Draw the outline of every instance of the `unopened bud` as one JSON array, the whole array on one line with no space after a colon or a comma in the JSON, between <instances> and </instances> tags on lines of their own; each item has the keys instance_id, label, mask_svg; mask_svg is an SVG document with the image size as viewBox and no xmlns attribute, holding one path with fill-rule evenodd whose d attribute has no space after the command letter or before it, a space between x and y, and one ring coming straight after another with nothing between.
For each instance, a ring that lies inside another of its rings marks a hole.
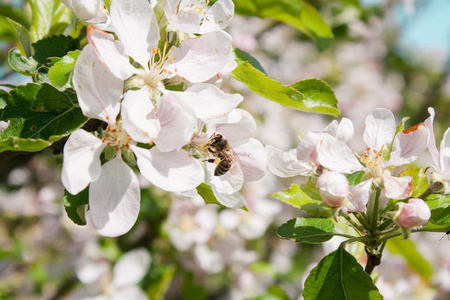
<instances>
[{"instance_id":1,"label":"unopened bud","mask_svg":"<svg viewBox=\"0 0 450 300\"><path fill-rule=\"evenodd\" d=\"M431 212L428 206L422 199L418 198L410 198L407 204L403 203L400 206L397 218L396 218L398 222L402 227L407 228L417 227L423 225L427 223L431 216Z\"/></svg>"},{"instance_id":2,"label":"unopened bud","mask_svg":"<svg viewBox=\"0 0 450 300\"><path fill-rule=\"evenodd\" d=\"M316 183L316 187L318 187L322 198L326 206L332 208L337 208L341 207L344 202L349 194L349 183L347 179L343 174L331 171L322 173L318 179Z\"/></svg>"}]
</instances>

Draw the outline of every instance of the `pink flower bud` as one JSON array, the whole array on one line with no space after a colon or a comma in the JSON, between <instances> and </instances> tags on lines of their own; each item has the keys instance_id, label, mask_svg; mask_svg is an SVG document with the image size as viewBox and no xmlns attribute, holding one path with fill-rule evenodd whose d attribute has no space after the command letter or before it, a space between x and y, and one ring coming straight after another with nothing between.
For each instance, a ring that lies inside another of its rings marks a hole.
<instances>
[{"instance_id":1,"label":"pink flower bud","mask_svg":"<svg viewBox=\"0 0 450 300\"><path fill-rule=\"evenodd\" d=\"M408 228L420 226L426 224L431 216L431 212L428 206L422 199L418 198L411 198L408 202L402 206L397 220L399 224L403 227Z\"/></svg>"},{"instance_id":2,"label":"pink flower bud","mask_svg":"<svg viewBox=\"0 0 450 300\"><path fill-rule=\"evenodd\" d=\"M322 174L317 180L316 185L319 189L320 193L325 205L332 208L336 208L341 207L346 198L349 194L349 184L347 178L343 174L331 171L329 171Z\"/></svg>"}]
</instances>

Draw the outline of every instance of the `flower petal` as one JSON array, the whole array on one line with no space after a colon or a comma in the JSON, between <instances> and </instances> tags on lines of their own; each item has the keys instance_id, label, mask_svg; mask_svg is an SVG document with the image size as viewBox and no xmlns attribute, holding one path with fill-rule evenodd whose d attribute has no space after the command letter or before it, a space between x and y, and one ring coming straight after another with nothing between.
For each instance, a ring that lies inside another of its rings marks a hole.
<instances>
[{"instance_id":1,"label":"flower petal","mask_svg":"<svg viewBox=\"0 0 450 300\"><path fill-rule=\"evenodd\" d=\"M369 179L369 180L364 181L355 186L350 186L350 193L351 195L349 200L352 205L355 208L347 210L350 212L364 212L369 199L371 186L373 179Z\"/></svg>"},{"instance_id":2,"label":"flower petal","mask_svg":"<svg viewBox=\"0 0 450 300\"><path fill-rule=\"evenodd\" d=\"M383 176L385 189L385 194L387 198L394 199L399 199L397 200L405 199L411 196L413 188L412 182L412 178L408 176L403 177Z\"/></svg>"},{"instance_id":3,"label":"flower petal","mask_svg":"<svg viewBox=\"0 0 450 300\"><path fill-rule=\"evenodd\" d=\"M188 143L191 139L197 121L195 117L184 110L177 104L176 94L181 94L173 92L174 93L168 93L162 97L157 113L158 118L160 122L161 128L159 134L155 137L154 141L158 146L159 150L166 152L177 150Z\"/></svg>"},{"instance_id":4,"label":"flower petal","mask_svg":"<svg viewBox=\"0 0 450 300\"><path fill-rule=\"evenodd\" d=\"M211 8L206 12L203 18L203 21L201 25L201 34L217 30L220 30L225 28L234 15L234 4L232 0L220 0L215 2Z\"/></svg>"},{"instance_id":5,"label":"flower petal","mask_svg":"<svg viewBox=\"0 0 450 300\"><path fill-rule=\"evenodd\" d=\"M119 154L113 160L109 161L103 165L99 179L91 184L89 190L89 205L94 225L100 235L114 237L122 235L126 233L132 228L136 221L139 213L140 205L140 190L138 177L129 166L125 164Z\"/></svg>"},{"instance_id":6,"label":"flower petal","mask_svg":"<svg viewBox=\"0 0 450 300\"><path fill-rule=\"evenodd\" d=\"M102 8L103 2L99 0L78 0L74 1L68 0L61 0L61 2L74 11L77 17L84 21L88 23L103 23L107 21L107 16L105 12Z\"/></svg>"},{"instance_id":7,"label":"flower petal","mask_svg":"<svg viewBox=\"0 0 450 300\"><path fill-rule=\"evenodd\" d=\"M182 32L189 34L200 33L201 14L199 13L197 9L191 9L196 5L201 5L205 3L198 3L198 1L192 1L168 0L164 0L164 11L168 21L171 26L175 29Z\"/></svg>"},{"instance_id":8,"label":"flower petal","mask_svg":"<svg viewBox=\"0 0 450 300\"><path fill-rule=\"evenodd\" d=\"M215 176L214 172L218 164L212 163L207 163L206 168L210 185L214 188L217 193L221 193L231 195L239 191L242 187L244 179L243 178L243 173L241 169L237 164L233 163L229 171L224 174L219 176Z\"/></svg>"},{"instance_id":9,"label":"flower petal","mask_svg":"<svg viewBox=\"0 0 450 300\"><path fill-rule=\"evenodd\" d=\"M430 134L430 137L428 145L428 150L435 165L438 169L440 167L439 158L439 152L437 148L436 143L434 132L433 124L434 122L435 112L433 108L429 106L428 111L430 115L424 122L425 126L427 126L428 129Z\"/></svg>"},{"instance_id":10,"label":"flower petal","mask_svg":"<svg viewBox=\"0 0 450 300\"><path fill-rule=\"evenodd\" d=\"M64 158L61 177L63 185L72 195L76 195L87 187L89 183L95 181L99 178L101 171L100 153L106 145L99 139L84 130L78 129L71 134L64 147Z\"/></svg>"},{"instance_id":11,"label":"flower petal","mask_svg":"<svg viewBox=\"0 0 450 300\"><path fill-rule=\"evenodd\" d=\"M158 24L152 7L148 0L135 0L131 1L112 1L111 6L111 21L114 28L114 31L124 46L125 52L141 65L144 69L148 69L148 63L151 57L152 49L157 49L158 43L160 37Z\"/></svg>"},{"instance_id":12,"label":"flower petal","mask_svg":"<svg viewBox=\"0 0 450 300\"><path fill-rule=\"evenodd\" d=\"M267 154L261 142L253 138L250 138L247 143L239 145L238 147L234 148L235 153L238 155L240 162L239 161L244 177L244 181L255 181L260 179L264 176L267 164Z\"/></svg>"},{"instance_id":13,"label":"flower petal","mask_svg":"<svg viewBox=\"0 0 450 300\"><path fill-rule=\"evenodd\" d=\"M121 114L123 122L123 128L130 136L135 141L143 143L151 143L160 131L160 124L154 113L154 107L148 96L148 91L146 87L138 90L129 90L124 94L124 98L122 102L122 110Z\"/></svg>"},{"instance_id":14,"label":"flower petal","mask_svg":"<svg viewBox=\"0 0 450 300\"><path fill-rule=\"evenodd\" d=\"M426 149L429 142L429 136L430 136L428 128L422 123L416 125L397 134L394 139L393 146L390 158L386 166L398 166L409 163L413 161Z\"/></svg>"},{"instance_id":15,"label":"flower petal","mask_svg":"<svg viewBox=\"0 0 450 300\"><path fill-rule=\"evenodd\" d=\"M237 109L240 113L242 117L240 121L236 123L224 124L219 124L215 126L215 131L221 134L230 142L232 147L236 147L241 144L247 142L249 138L253 135L256 130L256 123L252 115L248 112L242 109Z\"/></svg>"},{"instance_id":16,"label":"flower petal","mask_svg":"<svg viewBox=\"0 0 450 300\"><path fill-rule=\"evenodd\" d=\"M114 40L114 36L96 28L89 26L87 30L87 37L89 42L92 46L94 51L100 60L106 67L111 72L118 78L125 80L139 71L130 64L128 55L125 54L124 47L120 40Z\"/></svg>"},{"instance_id":17,"label":"flower petal","mask_svg":"<svg viewBox=\"0 0 450 300\"><path fill-rule=\"evenodd\" d=\"M198 83L206 81L219 73L226 66L231 47L231 36L227 33L223 31L215 31L195 38L187 39L182 41L180 48L175 48L173 55L175 58L172 64L165 70L169 73L177 74L193 83Z\"/></svg>"},{"instance_id":18,"label":"flower petal","mask_svg":"<svg viewBox=\"0 0 450 300\"><path fill-rule=\"evenodd\" d=\"M394 116L390 110L384 109L376 109L366 117L365 125L365 129L363 137L365 142L367 146L375 150L379 151L384 144L385 147L391 143L394 137L395 131L395 120Z\"/></svg>"},{"instance_id":19,"label":"flower petal","mask_svg":"<svg viewBox=\"0 0 450 300\"><path fill-rule=\"evenodd\" d=\"M442 140L440 146L440 166L442 174L445 175L446 179L450 181L450 128L448 128L445 132Z\"/></svg>"},{"instance_id":20,"label":"flower petal","mask_svg":"<svg viewBox=\"0 0 450 300\"><path fill-rule=\"evenodd\" d=\"M288 151L283 151L276 148L271 145L266 145L265 147L267 154L267 164L270 170L274 175L285 178L288 177L293 177L299 175L308 176L312 170L312 166L308 163L302 162L297 159L297 149L292 149Z\"/></svg>"},{"instance_id":21,"label":"flower petal","mask_svg":"<svg viewBox=\"0 0 450 300\"><path fill-rule=\"evenodd\" d=\"M151 257L147 249L143 248L137 248L129 251L125 254L118 260L114 266L113 270L113 283L115 287L120 287L125 286L134 285L140 282L147 273L149 267L151 262Z\"/></svg>"},{"instance_id":22,"label":"flower petal","mask_svg":"<svg viewBox=\"0 0 450 300\"><path fill-rule=\"evenodd\" d=\"M196 116L204 121L211 119L222 117L237 107L238 104L242 102L243 98L240 94L229 94L224 92L215 86L215 85L203 83L199 83L191 86L185 91L181 93L174 93L177 99L192 108Z\"/></svg>"},{"instance_id":23,"label":"flower petal","mask_svg":"<svg viewBox=\"0 0 450 300\"><path fill-rule=\"evenodd\" d=\"M102 120L113 126L120 109L120 101L122 97L123 85L123 81L114 76L100 61L95 54L90 44L84 47L79 56L75 65L73 80L74 87L77 93L78 102L85 116Z\"/></svg>"},{"instance_id":24,"label":"flower petal","mask_svg":"<svg viewBox=\"0 0 450 300\"><path fill-rule=\"evenodd\" d=\"M130 145L130 147L137 157L137 163L142 175L146 178L153 184L158 187L167 191L176 192L180 192L190 190L195 188L204 180L204 171L201 165L201 163L188 154L186 151L182 150L167 152L162 152L156 146L149 150L141 148L136 146Z\"/></svg>"},{"instance_id":25,"label":"flower petal","mask_svg":"<svg viewBox=\"0 0 450 300\"><path fill-rule=\"evenodd\" d=\"M218 201L223 205L230 208L240 208L244 206L245 205L243 196L238 192L231 194L218 193L214 187L212 187L213 193Z\"/></svg>"},{"instance_id":26,"label":"flower petal","mask_svg":"<svg viewBox=\"0 0 450 300\"><path fill-rule=\"evenodd\" d=\"M359 171L364 170L364 167L360 163L350 148L343 142L335 138L328 134L325 134L318 148L318 154L317 158L319 163L325 167L333 171L349 174Z\"/></svg>"}]
</instances>

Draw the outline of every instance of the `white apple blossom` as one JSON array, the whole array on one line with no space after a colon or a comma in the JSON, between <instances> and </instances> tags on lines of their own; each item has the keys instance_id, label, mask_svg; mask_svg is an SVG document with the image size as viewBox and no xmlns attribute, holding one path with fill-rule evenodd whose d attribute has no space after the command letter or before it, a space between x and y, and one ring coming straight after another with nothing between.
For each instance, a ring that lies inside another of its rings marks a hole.
<instances>
[{"instance_id":1,"label":"white apple blossom","mask_svg":"<svg viewBox=\"0 0 450 300\"><path fill-rule=\"evenodd\" d=\"M208 6L208 1L199 0L164 0L164 9L166 17L169 23L175 30L192 35L193 34L202 34L213 31L224 29L228 24L234 15L234 4L232 0L217 0L212 6Z\"/></svg>"},{"instance_id":2,"label":"white apple blossom","mask_svg":"<svg viewBox=\"0 0 450 300\"><path fill-rule=\"evenodd\" d=\"M218 133L229 143L232 149L230 153L233 157L231 167L225 174L219 176L214 175L217 164L213 163L206 163L206 183L211 185L214 194L219 202L228 207L236 208L244 206L243 198L238 191L242 188L244 181L255 181L261 179L265 173L267 158L263 145L257 140L251 137L254 133L256 129L256 123L252 116L246 111L238 108L235 112L240 113L240 120L235 123L206 123L206 131L203 131L203 122L199 126L197 131L194 135L189 146L192 152L194 152L198 155L205 161L209 159L215 160L216 157L211 154L208 149L208 144L212 136Z\"/></svg>"},{"instance_id":3,"label":"white apple blossom","mask_svg":"<svg viewBox=\"0 0 450 300\"><path fill-rule=\"evenodd\" d=\"M183 191L193 189L202 182L204 174L201 164L185 151L180 149L166 152L161 152L155 145L151 150L138 147L122 126L122 121L116 121L120 108L120 102L122 95L123 82L108 72L104 66L93 53L88 44L85 50L81 53L75 66L74 83L81 109L86 116L103 120L109 124L99 138L81 129L74 131L68 139L64 148L64 160L62 174L62 181L66 189L72 194L77 194L83 190L89 185L89 205L94 225L100 234L107 236L116 236L126 233L134 224L138 216L140 203L140 190L137 176L132 170L122 159L122 154L131 156L131 149L136 156L138 167L143 175L155 185L168 191ZM100 154L107 147L111 147L116 157L102 165L100 159ZM153 127L158 129L158 122ZM123 124L127 124L125 119Z\"/></svg>"},{"instance_id":4,"label":"white apple blossom","mask_svg":"<svg viewBox=\"0 0 450 300\"><path fill-rule=\"evenodd\" d=\"M436 170L432 175L432 182L442 183L444 186L443 190L444 194L450 194L450 127L445 132L443 138L440 145L440 151L438 151L434 134L433 124L434 120L435 113L434 109L430 107L427 111L430 113L430 117L426 119L424 123L428 128L430 132L430 139L428 145L428 150L433 160L435 169Z\"/></svg>"},{"instance_id":5,"label":"white apple blossom","mask_svg":"<svg viewBox=\"0 0 450 300\"><path fill-rule=\"evenodd\" d=\"M85 22L92 24L95 24L96 27L107 30L110 30L109 26L110 24L109 13L104 2L101 0L61 0L61 2L73 11L76 15L79 18Z\"/></svg>"},{"instance_id":6,"label":"white apple blossom","mask_svg":"<svg viewBox=\"0 0 450 300\"><path fill-rule=\"evenodd\" d=\"M321 165L330 170L347 174L353 173L359 171L364 171L365 175L361 184L359 192L359 204L367 203L369 194L370 186L372 186L366 182L370 182L379 187L385 189L385 194L386 198L403 199L410 197L412 192L412 180L409 176L401 177L394 177L391 172L391 167L398 166L414 161L424 150L428 144L429 136L429 132L426 126L422 122L395 135L395 120L393 114L389 110L383 109L376 109L366 117L366 125L364 135L364 140L367 146L367 150L357 159L352 150L343 142L328 134L324 135L321 141L317 153L317 158ZM392 152L388 151L392 142Z\"/></svg>"},{"instance_id":7,"label":"white apple blossom","mask_svg":"<svg viewBox=\"0 0 450 300\"><path fill-rule=\"evenodd\" d=\"M282 151L270 145L266 145L266 149L268 158L268 167L272 173L280 177L290 177L299 175L306 176L314 174L320 165L317 159L317 147L323 136L328 133L344 143L348 141L353 135L353 125L349 119L343 118L339 124L336 120L334 120L320 132L309 132L300 142L297 149L292 149L288 151Z\"/></svg>"}]
</instances>

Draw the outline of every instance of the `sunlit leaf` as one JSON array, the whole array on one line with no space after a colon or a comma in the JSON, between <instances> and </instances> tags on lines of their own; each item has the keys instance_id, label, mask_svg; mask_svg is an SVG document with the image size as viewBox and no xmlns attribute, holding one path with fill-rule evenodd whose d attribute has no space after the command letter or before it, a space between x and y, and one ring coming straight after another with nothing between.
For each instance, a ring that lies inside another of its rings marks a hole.
<instances>
[{"instance_id":1,"label":"sunlit leaf","mask_svg":"<svg viewBox=\"0 0 450 300\"><path fill-rule=\"evenodd\" d=\"M69 80L76 61L80 52L79 50L70 52L63 57L50 68L48 73L50 81L56 86L62 86L66 84Z\"/></svg>"},{"instance_id":2,"label":"sunlit leaf","mask_svg":"<svg viewBox=\"0 0 450 300\"><path fill-rule=\"evenodd\" d=\"M282 225L277 229L277 233L280 237L284 239L288 239L294 241L298 243L302 242L311 243L321 243L325 242L329 240L333 237L334 231L334 224L331 220L327 219L315 218L295 218L290 220L286 223Z\"/></svg>"}]
</instances>

